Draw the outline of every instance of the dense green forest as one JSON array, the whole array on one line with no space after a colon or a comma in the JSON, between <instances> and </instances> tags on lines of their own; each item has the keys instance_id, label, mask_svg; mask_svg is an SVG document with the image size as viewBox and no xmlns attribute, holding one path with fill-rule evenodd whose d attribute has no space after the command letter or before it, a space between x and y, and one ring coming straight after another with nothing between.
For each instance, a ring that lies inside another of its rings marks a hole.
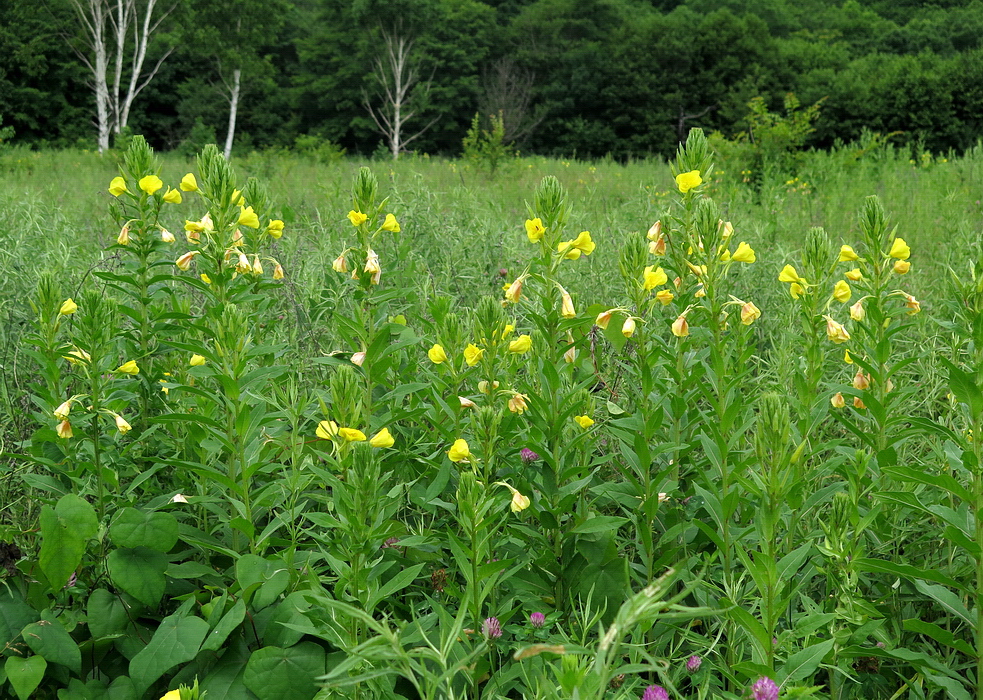
<instances>
[{"instance_id":1,"label":"dense green forest","mask_svg":"<svg viewBox=\"0 0 983 700\"><path fill-rule=\"evenodd\" d=\"M781 111L785 94L793 92L804 107L822 102L808 145L823 147L859 138L864 128L934 152L970 147L983 133L983 2L977 0L830 2L823 0L432 0L246 0L233 6L157 0L153 22L161 22L150 38L137 85L160 67L134 99L122 133L143 133L156 148L193 151L205 143L226 141L232 90L238 88L235 150L296 147L329 157L341 147L351 154L383 153L388 148L371 115L384 110L381 76L393 80L389 49L405 48L405 73L417 77L406 94L404 139L425 130L404 148L434 154L456 154L475 113L504 115L505 136L524 152L569 157L637 157L668 154L694 125L732 137L747 130L748 102L759 95L772 111ZM102 7L111 15L120 0L2 0L0 19L0 114L8 143L45 147L97 146L92 42L79 11ZM122 90L129 83L133 56L129 45L120 64ZM134 0L137 19L149 0Z\"/></svg>"}]
</instances>

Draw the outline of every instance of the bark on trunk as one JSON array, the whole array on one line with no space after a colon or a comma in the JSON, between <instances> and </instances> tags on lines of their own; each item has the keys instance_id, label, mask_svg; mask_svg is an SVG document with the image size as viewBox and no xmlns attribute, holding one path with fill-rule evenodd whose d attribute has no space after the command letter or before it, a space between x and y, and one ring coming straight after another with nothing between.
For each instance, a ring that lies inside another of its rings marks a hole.
<instances>
[{"instance_id":1,"label":"bark on trunk","mask_svg":"<svg viewBox=\"0 0 983 700\"><path fill-rule=\"evenodd\" d=\"M224 155L227 161L230 159L236 126L237 110L240 92L241 74L241 69L237 68L233 71L232 83L230 91L230 106L228 128L224 150Z\"/></svg>"}]
</instances>

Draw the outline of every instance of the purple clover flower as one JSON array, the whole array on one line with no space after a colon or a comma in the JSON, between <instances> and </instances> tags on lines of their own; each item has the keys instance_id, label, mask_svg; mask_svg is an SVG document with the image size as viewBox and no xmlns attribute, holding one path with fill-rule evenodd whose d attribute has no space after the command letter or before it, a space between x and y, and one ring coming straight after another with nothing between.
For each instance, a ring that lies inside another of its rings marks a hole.
<instances>
[{"instance_id":1,"label":"purple clover flower","mask_svg":"<svg viewBox=\"0 0 983 700\"><path fill-rule=\"evenodd\" d=\"M772 679L765 677L760 677L752 686L753 700L778 700L779 696L779 688Z\"/></svg>"},{"instance_id":2,"label":"purple clover flower","mask_svg":"<svg viewBox=\"0 0 983 700\"><path fill-rule=\"evenodd\" d=\"M685 665L686 669L689 673L696 673L700 669L702 662L702 658L698 655L691 655L687 660Z\"/></svg>"},{"instance_id":3,"label":"purple clover flower","mask_svg":"<svg viewBox=\"0 0 983 700\"><path fill-rule=\"evenodd\" d=\"M642 696L642 700L669 700L668 692L663 687L655 685L650 685L645 690Z\"/></svg>"},{"instance_id":4,"label":"purple clover flower","mask_svg":"<svg viewBox=\"0 0 983 700\"><path fill-rule=\"evenodd\" d=\"M520 451L520 456L523 462L527 464L540 459L540 456L529 448L522 448Z\"/></svg>"},{"instance_id":5,"label":"purple clover flower","mask_svg":"<svg viewBox=\"0 0 983 700\"><path fill-rule=\"evenodd\" d=\"M530 623L533 627L538 629L543 627L545 623L545 615L542 613L537 611L530 614L529 619Z\"/></svg>"},{"instance_id":6,"label":"purple clover flower","mask_svg":"<svg viewBox=\"0 0 983 700\"><path fill-rule=\"evenodd\" d=\"M482 631L486 639L496 639L502 637L502 629L499 620L495 617L489 617L483 622Z\"/></svg>"}]
</instances>

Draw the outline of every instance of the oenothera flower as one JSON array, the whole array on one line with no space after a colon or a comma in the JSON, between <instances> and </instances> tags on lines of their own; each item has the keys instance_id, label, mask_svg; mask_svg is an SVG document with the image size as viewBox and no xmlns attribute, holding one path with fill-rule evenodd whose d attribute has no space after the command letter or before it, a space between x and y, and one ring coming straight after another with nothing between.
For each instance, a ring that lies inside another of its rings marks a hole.
<instances>
[{"instance_id":1,"label":"oenothera flower","mask_svg":"<svg viewBox=\"0 0 983 700\"><path fill-rule=\"evenodd\" d=\"M861 281L863 277L860 268L854 268L843 274L849 280L855 282Z\"/></svg>"},{"instance_id":2,"label":"oenothera flower","mask_svg":"<svg viewBox=\"0 0 983 700\"><path fill-rule=\"evenodd\" d=\"M113 196L118 197L128 191L124 178L117 176L112 179L108 190Z\"/></svg>"},{"instance_id":3,"label":"oenothera flower","mask_svg":"<svg viewBox=\"0 0 983 700\"><path fill-rule=\"evenodd\" d=\"M583 429L589 429L594 423L593 419L586 415L579 416L575 416L574 421Z\"/></svg>"},{"instance_id":4,"label":"oenothera flower","mask_svg":"<svg viewBox=\"0 0 983 700\"><path fill-rule=\"evenodd\" d=\"M603 329L607 329L608 326L613 315L614 309L609 309L600 313L599 313L595 320L595 325Z\"/></svg>"},{"instance_id":5,"label":"oenothera flower","mask_svg":"<svg viewBox=\"0 0 983 700\"><path fill-rule=\"evenodd\" d=\"M284 269L280 263L275 261L275 265L274 270L272 277L273 280L282 280L284 277Z\"/></svg>"},{"instance_id":6,"label":"oenothera flower","mask_svg":"<svg viewBox=\"0 0 983 700\"><path fill-rule=\"evenodd\" d=\"M247 207L240 207L240 215L237 224L245 226L255 229L258 229L260 225L259 219L257 215L253 210L251 206Z\"/></svg>"},{"instance_id":7,"label":"oenothera flower","mask_svg":"<svg viewBox=\"0 0 983 700\"><path fill-rule=\"evenodd\" d=\"M680 192L684 194L690 190L700 185L703 181L699 170L695 170L684 173L680 173L675 177L675 181Z\"/></svg>"},{"instance_id":8,"label":"oenothera flower","mask_svg":"<svg viewBox=\"0 0 983 700\"><path fill-rule=\"evenodd\" d=\"M282 237L284 226L284 221L276 219L278 220L271 220L267 226L266 233L275 239L279 239Z\"/></svg>"},{"instance_id":9,"label":"oenothera flower","mask_svg":"<svg viewBox=\"0 0 983 700\"><path fill-rule=\"evenodd\" d=\"M240 274L245 274L251 272L251 265L245 253L239 252L236 265L236 272Z\"/></svg>"},{"instance_id":10,"label":"oenothera flower","mask_svg":"<svg viewBox=\"0 0 983 700\"><path fill-rule=\"evenodd\" d=\"M532 342L531 337L527 334L523 334L509 343L509 352L517 354L522 354L529 351L532 346Z\"/></svg>"},{"instance_id":11,"label":"oenothera flower","mask_svg":"<svg viewBox=\"0 0 983 700\"><path fill-rule=\"evenodd\" d=\"M529 507L531 503L529 498L523 495L516 489L506 482L495 482L495 485L505 486L513 496L510 504L510 508L513 513L519 512Z\"/></svg>"},{"instance_id":12,"label":"oenothera flower","mask_svg":"<svg viewBox=\"0 0 983 700\"><path fill-rule=\"evenodd\" d=\"M84 350L73 346L73 349L69 351L67 355L62 356L72 364L88 363L91 359L90 355Z\"/></svg>"},{"instance_id":13,"label":"oenothera flower","mask_svg":"<svg viewBox=\"0 0 983 700\"><path fill-rule=\"evenodd\" d=\"M747 263L750 264L756 262L756 256L754 251L748 243L741 241L730 259L737 262Z\"/></svg>"},{"instance_id":14,"label":"oenothera flower","mask_svg":"<svg viewBox=\"0 0 983 700\"><path fill-rule=\"evenodd\" d=\"M670 290L664 289L656 293L655 298L664 305L668 305L674 298L674 294Z\"/></svg>"},{"instance_id":15,"label":"oenothera flower","mask_svg":"<svg viewBox=\"0 0 983 700\"><path fill-rule=\"evenodd\" d=\"M850 336L844 326L827 315L825 317L827 321L827 333L828 339L835 343L842 343L850 340Z\"/></svg>"},{"instance_id":16,"label":"oenothera flower","mask_svg":"<svg viewBox=\"0 0 983 700\"><path fill-rule=\"evenodd\" d=\"M757 308L753 302L747 302L742 305L740 313L741 317L741 321L743 325L749 325L762 316L760 309Z\"/></svg>"},{"instance_id":17,"label":"oenothera flower","mask_svg":"<svg viewBox=\"0 0 983 700\"><path fill-rule=\"evenodd\" d=\"M257 276L261 276L264 271L260 260L258 255L254 255L251 266L252 271L253 275Z\"/></svg>"},{"instance_id":18,"label":"oenothera flower","mask_svg":"<svg viewBox=\"0 0 983 700\"><path fill-rule=\"evenodd\" d=\"M920 304L915 297L907 293L902 292L901 294L904 298L906 307L909 315L920 313Z\"/></svg>"},{"instance_id":19,"label":"oenothera flower","mask_svg":"<svg viewBox=\"0 0 983 700\"><path fill-rule=\"evenodd\" d=\"M911 263L906 260L897 260L893 266L894 272L900 275L905 274L910 270Z\"/></svg>"},{"instance_id":20,"label":"oenothera flower","mask_svg":"<svg viewBox=\"0 0 983 700\"><path fill-rule=\"evenodd\" d=\"M391 232L396 233L400 232L400 226L395 217L392 213L388 213L381 227L383 231L384 230Z\"/></svg>"},{"instance_id":21,"label":"oenothera flower","mask_svg":"<svg viewBox=\"0 0 983 700\"><path fill-rule=\"evenodd\" d=\"M116 240L119 245L127 246L130 242L129 229L129 225L127 222L121 229Z\"/></svg>"},{"instance_id":22,"label":"oenothera flower","mask_svg":"<svg viewBox=\"0 0 983 700\"><path fill-rule=\"evenodd\" d=\"M193 354L188 364L193 367L199 366L203 366L206 362L206 358L199 354Z\"/></svg>"},{"instance_id":23,"label":"oenothera flower","mask_svg":"<svg viewBox=\"0 0 983 700\"><path fill-rule=\"evenodd\" d=\"M560 289L561 293L561 315L565 318L574 318L576 314L571 296L566 290L561 287Z\"/></svg>"},{"instance_id":24,"label":"oenothera flower","mask_svg":"<svg viewBox=\"0 0 983 700\"><path fill-rule=\"evenodd\" d=\"M838 260L841 262L846 262L858 260L860 258L850 245L843 245L840 250Z\"/></svg>"},{"instance_id":25,"label":"oenothera flower","mask_svg":"<svg viewBox=\"0 0 983 700\"><path fill-rule=\"evenodd\" d=\"M468 444L464 439L457 439L448 451L448 458L453 462L461 462L468 459L471 455Z\"/></svg>"},{"instance_id":26,"label":"oenothera flower","mask_svg":"<svg viewBox=\"0 0 983 700\"><path fill-rule=\"evenodd\" d=\"M832 396L830 400L832 407L837 408L844 408L846 404L845 403L845 398L841 392L838 392Z\"/></svg>"},{"instance_id":27,"label":"oenothera flower","mask_svg":"<svg viewBox=\"0 0 983 700\"><path fill-rule=\"evenodd\" d=\"M484 353L484 349L478 347L472 343L469 343L465 349L463 355L468 366L475 366L482 358Z\"/></svg>"},{"instance_id":28,"label":"oenothera flower","mask_svg":"<svg viewBox=\"0 0 983 700\"><path fill-rule=\"evenodd\" d=\"M168 691L165 695L160 698L160 700L181 700L180 690L176 689L174 690Z\"/></svg>"},{"instance_id":29,"label":"oenothera flower","mask_svg":"<svg viewBox=\"0 0 983 700\"><path fill-rule=\"evenodd\" d=\"M475 402L463 396L458 396L461 409L468 408L475 408L476 406Z\"/></svg>"},{"instance_id":30,"label":"oenothera flower","mask_svg":"<svg viewBox=\"0 0 983 700\"><path fill-rule=\"evenodd\" d=\"M860 409L866 409L866 405L859 396L855 396L853 400L853 404L855 408Z\"/></svg>"},{"instance_id":31,"label":"oenothera flower","mask_svg":"<svg viewBox=\"0 0 983 700\"><path fill-rule=\"evenodd\" d=\"M393 437L387 428L383 428L375 434L369 441L370 445L377 448L392 448L395 442Z\"/></svg>"},{"instance_id":32,"label":"oenothera flower","mask_svg":"<svg viewBox=\"0 0 983 700\"><path fill-rule=\"evenodd\" d=\"M377 253L371 248L367 250L367 256L364 268L364 272L371 273L371 284L379 284L381 277L381 266L380 259Z\"/></svg>"},{"instance_id":33,"label":"oenothera flower","mask_svg":"<svg viewBox=\"0 0 983 700\"><path fill-rule=\"evenodd\" d=\"M443 347L438 344L434 344L428 351L428 358L435 364L441 364L447 360L447 356Z\"/></svg>"},{"instance_id":34,"label":"oenothera flower","mask_svg":"<svg viewBox=\"0 0 983 700\"><path fill-rule=\"evenodd\" d=\"M529 396L516 392L512 394L506 405L510 411L514 413L522 414L528 407L526 400Z\"/></svg>"},{"instance_id":35,"label":"oenothera flower","mask_svg":"<svg viewBox=\"0 0 983 700\"><path fill-rule=\"evenodd\" d=\"M842 303L845 303L849 301L852 295L852 291L848 283L844 280L840 280L835 283L832 295L836 300Z\"/></svg>"},{"instance_id":36,"label":"oenothera flower","mask_svg":"<svg viewBox=\"0 0 983 700\"><path fill-rule=\"evenodd\" d=\"M149 175L139 179L138 186L149 195L152 195L162 188L164 184L160 178L155 175Z\"/></svg>"},{"instance_id":37,"label":"oenothera flower","mask_svg":"<svg viewBox=\"0 0 983 700\"><path fill-rule=\"evenodd\" d=\"M497 380L492 382L491 384L486 380L481 380L478 384L478 389L480 393L487 395L492 391L499 389L500 384Z\"/></svg>"},{"instance_id":38,"label":"oenothera flower","mask_svg":"<svg viewBox=\"0 0 983 700\"><path fill-rule=\"evenodd\" d=\"M635 319L629 316L624 322L622 327L621 332L626 338L630 338L634 335L636 328L636 324Z\"/></svg>"},{"instance_id":39,"label":"oenothera flower","mask_svg":"<svg viewBox=\"0 0 983 700\"><path fill-rule=\"evenodd\" d=\"M319 422L316 432L316 436L322 439L332 440L339 433L339 429L337 425L334 421L324 420Z\"/></svg>"},{"instance_id":40,"label":"oenothera flower","mask_svg":"<svg viewBox=\"0 0 983 700\"><path fill-rule=\"evenodd\" d=\"M658 256L664 256L666 253L666 240L664 236L660 235L656 240L649 242L649 253Z\"/></svg>"},{"instance_id":41,"label":"oenothera flower","mask_svg":"<svg viewBox=\"0 0 983 700\"><path fill-rule=\"evenodd\" d=\"M858 390L865 390L870 387L869 376L865 375L862 369L858 369L852 381L852 386Z\"/></svg>"},{"instance_id":42,"label":"oenothera flower","mask_svg":"<svg viewBox=\"0 0 983 700\"><path fill-rule=\"evenodd\" d=\"M139 368L137 364L134 360L129 360L122 365L117 368L116 372L132 375L135 375L139 373Z\"/></svg>"},{"instance_id":43,"label":"oenothera flower","mask_svg":"<svg viewBox=\"0 0 983 700\"><path fill-rule=\"evenodd\" d=\"M179 187L182 191L189 192L194 192L198 191L198 184L195 175L192 173L187 173L180 181Z\"/></svg>"},{"instance_id":44,"label":"oenothera flower","mask_svg":"<svg viewBox=\"0 0 983 700\"><path fill-rule=\"evenodd\" d=\"M844 362L847 364L853 364L854 362L848 348L844 350Z\"/></svg>"},{"instance_id":45,"label":"oenothera flower","mask_svg":"<svg viewBox=\"0 0 983 700\"><path fill-rule=\"evenodd\" d=\"M359 211L355 210L351 210L348 214L348 218L352 225L357 227L361 225L366 221L368 217L364 214Z\"/></svg>"},{"instance_id":46,"label":"oenothera flower","mask_svg":"<svg viewBox=\"0 0 983 700\"><path fill-rule=\"evenodd\" d=\"M182 202L182 198L180 190L168 188L164 196L163 195L163 200L169 203L175 204L179 204Z\"/></svg>"},{"instance_id":47,"label":"oenothera flower","mask_svg":"<svg viewBox=\"0 0 983 700\"><path fill-rule=\"evenodd\" d=\"M69 399L58 406L53 412L54 417L59 420L66 420L68 417L73 403L73 399Z\"/></svg>"},{"instance_id":48,"label":"oenothera flower","mask_svg":"<svg viewBox=\"0 0 983 700\"><path fill-rule=\"evenodd\" d=\"M792 283L789 288L789 292L793 299L799 299L804 292L804 288L798 283Z\"/></svg>"},{"instance_id":49,"label":"oenothera flower","mask_svg":"<svg viewBox=\"0 0 983 700\"><path fill-rule=\"evenodd\" d=\"M357 442L366 441L366 437L364 433L357 429L346 427L342 427L338 429L338 435L347 442Z\"/></svg>"},{"instance_id":50,"label":"oenothera flower","mask_svg":"<svg viewBox=\"0 0 983 700\"><path fill-rule=\"evenodd\" d=\"M185 271L189 270L192 261L196 255L201 253L198 251L190 251L179 257L175 262L175 264L180 270Z\"/></svg>"},{"instance_id":51,"label":"oenothera flower","mask_svg":"<svg viewBox=\"0 0 983 700\"><path fill-rule=\"evenodd\" d=\"M679 337L684 337L689 335L689 329L686 311L685 313L680 314L671 325L671 331L674 336Z\"/></svg>"},{"instance_id":52,"label":"oenothera flower","mask_svg":"<svg viewBox=\"0 0 983 700\"><path fill-rule=\"evenodd\" d=\"M521 275L514 281L505 287L505 299L512 303L517 303L521 297L522 286L526 275Z\"/></svg>"},{"instance_id":53,"label":"oenothera flower","mask_svg":"<svg viewBox=\"0 0 983 700\"><path fill-rule=\"evenodd\" d=\"M525 228L529 241L533 243L538 242L543 237L545 230L541 218L537 217L533 219L527 219L525 222Z\"/></svg>"},{"instance_id":54,"label":"oenothera flower","mask_svg":"<svg viewBox=\"0 0 983 700\"><path fill-rule=\"evenodd\" d=\"M792 265L786 264L779 274L778 278L780 282L793 283L800 282L800 278Z\"/></svg>"},{"instance_id":55,"label":"oenothera flower","mask_svg":"<svg viewBox=\"0 0 983 700\"><path fill-rule=\"evenodd\" d=\"M907 260L910 256L910 249L903 239L899 238L894 238L889 254L892 257L902 260Z\"/></svg>"},{"instance_id":56,"label":"oenothera flower","mask_svg":"<svg viewBox=\"0 0 983 700\"><path fill-rule=\"evenodd\" d=\"M60 307L59 312L62 315L70 315L75 313L78 309L77 305L72 298L69 298L64 301Z\"/></svg>"},{"instance_id":57,"label":"oenothera flower","mask_svg":"<svg viewBox=\"0 0 983 700\"><path fill-rule=\"evenodd\" d=\"M130 431L132 427L121 415L113 413L113 415L117 429L121 434L125 434Z\"/></svg>"},{"instance_id":58,"label":"oenothera flower","mask_svg":"<svg viewBox=\"0 0 983 700\"><path fill-rule=\"evenodd\" d=\"M661 237L662 233L662 227L661 220L654 223L647 232L646 236L649 241L656 241Z\"/></svg>"},{"instance_id":59,"label":"oenothera flower","mask_svg":"<svg viewBox=\"0 0 983 700\"><path fill-rule=\"evenodd\" d=\"M352 354L350 360L352 364L362 367L366 358L366 353L363 351L359 351Z\"/></svg>"},{"instance_id":60,"label":"oenothera flower","mask_svg":"<svg viewBox=\"0 0 983 700\"><path fill-rule=\"evenodd\" d=\"M567 256L576 259L580 254L589 255L595 250L596 245L592 240L589 231L583 231L573 240L562 242L557 246L559 252L569 251ZM577 256L570 256L569 252L578 251Z\"/></svg>"},{"instance_id":61,"label":"oenothera flower","mask_svg":"<svg viewBox=\"0 0 983 700\"><path fill-rule=\"evenodd\" d=\"M720 229L721 238L725 241L730 238L734 231L734 227L730 221L719 221L718 226Z\"/></svg>"},{"instance_id":62,"label":"oenothera flower","mask_svg":"<svg viewBox=\"0 0 983 700\"><path fill-rule=\"evenodd\" d=\"M160 231L161 235L161 241L167 243L172 243L176 241L175 237L172 233L167 230L162 228Z\"/></svg>"},{"instance_id":63,"label":"oenothera flower","mask_svg":"<svg viewBox=\"0 0 983 700\"><path fill-rule=\"evenodd\" d=\"M850 314L851 318L855 321L863 321L865 317L865 310L863 304L863 299L861 299L856 302L850 308Z\"/></svg>"},{"instance_id":64,"label":"oenothera flower","mask_svg":"<svg viewBox=\"0 0 983 700\"><path fill-rule=\"evenodd\" d=\"M668 277L662 267L650 266L645 266L643 273L643 287L646 291L650 291L656 287L668 283Z\"/></svg>"},{"instance_id":65,"label":"oenothera flower","mask_svg":"<svg viewBox=\"0 0 983 700\"><path fill-rule=\"evenodd\" d=\"M349 270L347 263L346 257L344 253L341 253L332 263L332 269L337 272L342 273L347 273Z\"/></svg>"},{"instance_id":66,"label":"oenothera flower","mask_svg":"<svg viewBox=\"0 0 983 700\"><path fill-rule=\"evenodd\" d=\"M234 189L231 198L232 203L238 206L243 207L245 204L245 198L241 195L241 191L237 189Z\"/></svg>"},{"instance_id":67,"label":"oenothera flower","mask_svg":"<svg viewBox=\"0 0 983 700\"><path fill-rule=\"evenodd\" d=\"M68 439L73 437L72 427L68 420L62 420L58 425L56 429L57 437L64 439Z\"/></svg>"}]
</instances>

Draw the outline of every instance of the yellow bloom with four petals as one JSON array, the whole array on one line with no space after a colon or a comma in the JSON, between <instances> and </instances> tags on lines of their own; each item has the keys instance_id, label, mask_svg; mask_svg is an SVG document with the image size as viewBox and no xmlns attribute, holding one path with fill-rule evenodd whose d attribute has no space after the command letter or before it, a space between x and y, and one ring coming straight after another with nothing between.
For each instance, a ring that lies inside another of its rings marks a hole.
<instances>
[{"instance_id":1,"label":"yellow bloom with four petals","mask_svg":"<svg viewBox=\"0 0 983 700\"><path fill-rule=\"evenodd\" d=\"M890 248L889 256L902 260L907 260L910 256L910 249L903 239L899 238L895 238L892 243L891 250Z\"/></svg>"},{"instance_id":2,"label":"yellow bloom with four petals","mask_svg":"<svg viewBox=\"0 0 983 700\"><path fill-rule=\"evenodd\" d=\"M846 262L858 260L860 258L850 245L842 245L838 257L839 262Z\"/></svg>"},{"instance_id":3,"label":"yellow bloom with four petals","mask_svg":"<svg viewBox=\"0 0 983 700\"><path fill-rule=\"evenodd\" d=\"M434 344L428 351L428 358L435 364L441 364L447 360L447 356L445 351L442 346L438 344Z\"/></svg>"},{"instance_id":4,"label":"yellow bloom with four petals","mask_svg":"<svg viewBox=\"0 0 983 700\"><path fill-rule=\"evenodd\" d=\"M251 207L240 207L240 215L237 224L245 226L255 229L259 229L260 223L257 215Z\"/></svg>"},{"instance_id":5,"label":"yellow bloom with four petals","mask_svg":"<svg viewBox=\"0 0 983 700\"><path fill-rule=\"evenodd\" d=\"M575 416L574 421L583 429L589 429L594 423L593 419L586 415L579 416Z\"/></svg>"},{"instance_id":6,"label":"yellow bloom with four petals","mask_svg":"<svg viewBox=\"0 0 983 700\"><path fill-rule=\"evenodd\" d=\"M457 439L447 453L451 462L460 462L468 459L471 455L468 444L464 439Z\"/></svg>"},{"instance_id":7,"label":"yellow bloom with four petals","mask_svg":"<svg viewBox=\"0 0 983 700\"><path fill-rule=\"evenodd\" d=\"M532 342L531 338L528 334L524 334L509 343L509 351L516 354L522 354L529 351L532 346Z\"/></svg>"},{"instance_id":8,"label":"yellow bloom with four petals","mask_svg":"<svg viewBox=\"0 0 983 700\"><path fill-rule=\"evenodd\" d=\"M529 241L533 243L538 242L543 237L545 230L541 218L537 217L536 218L525 220L525 228Z\"/></svg>"},{"instance_id":9,"label":"yellow bloom with four petals","mask_svg":"<svg viewBox=\"0 0 983 700\"><path fill-rule=\"evenodd\" d=\"M685 173L680 173L675 177L675 181L680 192L684 194L690 190L700 185L703 181L699 170L695 170Z\"/></svg>"},{"instance_id":10,"label":"yellow bloom with four petals","mask_svg":"<svg viewBox=\"0 0 983 700\"><path fill-rule=\"evenodd\" d=\"M643 273L643 287L646 291L650 291L656 287L668 283L668 277L662 267L650 266L645 266Z\"/></svg>"},{"instance_id":11,"label":"yellow bloom with four petals","mask_svg":"<svg viewBox=\"0 0 983 700\"><path fill-rule=\"evenodd\" d=\"M852 295L852 291L848 283L844 280L838 280L834 286L832 296L838 301L842 303L847 303L850 299Z\"/></svg>"},{"instance_id":12,"label":"yellow bloom with four petals","mask_svg":"<svg viewBox=\"0 0 983 700\"><path fill-rule=\"evenodd\" d=\"M112 179L108 190L113 196L118 197L127 192L128 190L124 178L117 176Z\"/></svg>"},{"instance_id":13,"label":"yellow bloom with four petals","mask_svg":"<svg viewBox=\"0 0 983 700\"><path fill-rule=\"evenodd\" d=\"M388 213L385 218L384 222L381 227L383 231L384 230L391 232L396 233L400 232L400 226L394 215L392 213Z\"/></svg>"},{"instance_id":14,"label":"yellow bloom with four petals","mask_svg":"<svg viewBox=\"0 0 983 700\"><path fill-rule=\"evenodd\" d=\"M180 190L168 188L163 198L164 201L173 204L179 204L182 202L182 198Z\"/></svg>"},{"instance_id":15,"label":"yellow bloom with four petals","mask_svg":"<svg viewBox=\"0 0 983 700\"><path fill-rule=\"evenodd\" d=\"M483 357L484 350L471 343L465 348L464 353L465 360L468 366L475 366Z\"/></svg>"},{"instance_id":16,"label":"yellow bloom with four petals","mask_svg":"<svg viewBox=\"0 0 983 700\"><path fill-rule=\"evenodd\" d=\"M64 301L60 307L59 311L60 315L70 315L75 313L78 309L77 305L72 298L69 298Z\"/></svg>"},{"instance_id":17,"label":"yellow bloom with four petals","mask_svg":"<svg viewBox=\"0 0 983 700\"><path fill-rule=\"evenodd\" d=\"M395 440L387 428L382 428L369 440L369 444L373 447L380 448L388 448L393 447Z\"/></svg>"},{"instance_id":18,"label":"yellow bloom with four petals","mask_svg":"<svg viewBox=\"0 0 983 700\"><path fill-rule=\"evenodd\" d=\"M748 243L741 241L730 259L737 262L747 263L750 264L756 262L756 256L754 251Z\"/></svg>"},{"instance_id":19,"label":"yellow bloom with four petals","mask_svg":"<svg viewBox=\"0 0 983 700\"><path fill-rule=\"evenodd\" d=\"M366 441L366 437L364 433L358 429L343 427L338 429L338 435L347 442L357 442Z\"/></svg>"},{"instance_id":20,"label":"yellow bloom with four petals","mask_svg":"<svg viewBox=\"0 0 983 700\"><path fill-rule=\"evenodd\" d=\"M115 370L118 372L123 373L131 375L137 375L139 372L139 368L137 364L134 360L129 360Z\"/></svg>"},{"instance_id":21,"label":"yellow bloom with four petals","mask_svg":"<svg viewBox=\"0 0 983 700\"><path fill-rule=\"evenodd\" d=\"M185 192L196 192L199 188L195 175L192 173L187 173L181 180L179 184L180 189Z\"/></svg>"},{"instance_id":22,"label":"yellow bloom with four petals","mask_svg":"<svg viewBox=\"0 0 983 700\"><path fill-rule=\"evenodd\" d=\"M148 195L152 195L164 186L163 182L157 175L149 175L140 179L138 183L140 189L147 193Z\"/></svg>"}]
</instances>

